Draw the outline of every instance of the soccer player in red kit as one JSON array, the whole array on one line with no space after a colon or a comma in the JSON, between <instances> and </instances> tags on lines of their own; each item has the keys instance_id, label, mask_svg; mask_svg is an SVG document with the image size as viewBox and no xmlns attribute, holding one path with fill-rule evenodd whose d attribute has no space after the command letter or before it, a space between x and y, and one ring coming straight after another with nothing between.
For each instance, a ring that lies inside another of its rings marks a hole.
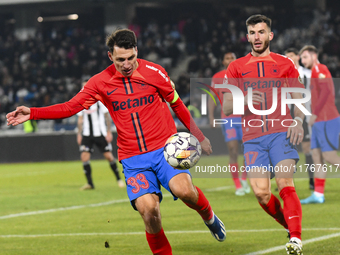
<instances>
[{"instance_id":1,"label":"soccer player in red kit","mask_svg":"<svg viewBox=\"0 0 340 255\"><path fill-rule=\"evenodd\" d=\"M301 204L318 203L325 203L324 193L327 171L324 171L323 165L325 161L331 164L339 166L340 164L340 157L336 154L339 147L340 121L339 113L335 105L335 92L334 85L331 74L326 66L318 62L318 51L313 45L305 45L300 51L302 64L307 68L312 70L311 81L311 91L312 99L311 101L312 115L310 119L309 124L312 128L311 147L313 160L315 164L314 182L315 186L314 191L310 197L301 200Z\"/></svg>"},{"instance_id":2,"label":"soccer player in red kit","mask_svg":"<svg viewBox=\"0 0 340 255\"><path fill-rule=\"evenodd\" d=\"M271 19L263 15L253 15L247 19L246 24L248 32L247 37L252 49L251 53L232 62L227 69L227 80L228 84L236 86L242 91L243 96L234 100L231 90L237 88L231 88L224 93L223 110L226 115L234 113L233 101L244 100L244 114L242 118L244 153L246 168L248 172L251 186L258 201L263 209L288 231L291 240L286 244L287 254L302 254L301 231L302 212L300 202L295 190L292 176L295 169L295 165L299 158L295 145L301 143L303 136L302 121L305 115L297 107L295 111L295 121L291 118L288 106L286 106L286 115L281 115L281 88L286 87L293 87L304 88L303 84L298 80L299 74L293 62L289 58L269 51L269 45L274 36L271 30ZM277 186L284 204L283 209L278 198L271 193L270 176L274 169ZM277 100L277 108L271 113L267 115L257 115L252 112L251 105L257 110L266 110L271 109L274 100ZM290 94L293 99L302 98L302 94L295 92ZM277 90L277 98L273 97L273 89ZM249 90L252 90L252 98L248 98ZM280 171L285 168L289 172ZM282 121L289 123L284 126Z\"/></svg>"},{"instance_id":3,"label":"soccer player in red kit","mask_svg":"<svg viewBox=\"0 0 340 255\"><path fill-rule=\"evenodd\" d=\"M224 138L227 146L230 159L229 158L229 163L233 180L236 188L235 195L240 196L250 193L250 188L247 182L247 175L246 170L242 172L241 180L239 177L239 168L238 161L239 145L242 141L242 127L238 125L234 126L230 126L231 121L236 122L241 122L241 116L232 115L226 116L221 108L221 119L225 119L227 123L221 125ZM232 52L228 52L223 55L222 65L226 68L214 74L212 78L211 87L214 88L220 98L223 98L223 90L215 88L215 84L223 83L223 81L226 75L227 69L229 65L232 61L236 60L236 55ZM214 126L214 111L216 107L215 103L213 98L209 97L208 105L210 126Z\"/></svg>"},{"instance_id":4,"label":"soccer player in red kit","mask_svg":"<svg viewBox=\"0 0 340 255\"><path fill-rule=\"evenodd\" d=\"M145 224L146 238L153 254L165 255L172 254L172 249L164 233L161 222L160 205L162 194L160 190L160 184L173 194L175 201L178 197L189 207L198 212L213 235L219 241L224 241L226 237L224 224L214 213L208 201L202 191L197 187L193 185L189 170L178 170L171 167L165 160L163 154L163 148L167 139L176 132L176 127L166 103L169 102L171 107L177 116L183 123L201 143L203 150L209 155L212 151L210 143L193 121L188 110L178 96L174 85L165 71L161 66L145 60L137 58L137 40L133 31L126 29L116 31L108 37L106 43L109 49L108 55L113 64L100 73L92 77L78 94L68 102L47 107L37 108L29 108L21 106L7 115L8 125L16 125L31 119L52 119L69 117L84 109L88 109L95 102L100 101L106 106L117 128L118 157L123 166L127 187L127 192L133 208L139 212Z\"/></svg>"}]
</instances>

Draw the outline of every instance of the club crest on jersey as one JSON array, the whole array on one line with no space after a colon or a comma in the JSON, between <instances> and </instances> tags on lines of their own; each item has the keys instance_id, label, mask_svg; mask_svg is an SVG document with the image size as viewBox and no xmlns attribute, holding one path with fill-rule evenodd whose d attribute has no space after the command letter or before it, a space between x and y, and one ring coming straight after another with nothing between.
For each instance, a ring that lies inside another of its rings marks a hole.
<instances>
[{"instance_id":1,"label":"club crest on jersey","mask_svg":"<svg viewBox=\"0 0 340 255\"><path fill-rule=\"evenodd\" d=\"M147 84L143 83L137 83L138 89L143 91L148 89L149 86Z\"/></svg>"},{"instance_id":2,"label":"club crest on jersey","mask_svg":"<svg viewBox=\"0 0 340 255\"><path fill-rule=\"evenodd\" d=\"M278 76L280 73L280 68L276 65L275 65L271 67L270 72L273 76Z\"/></svg>"}]
</instances>

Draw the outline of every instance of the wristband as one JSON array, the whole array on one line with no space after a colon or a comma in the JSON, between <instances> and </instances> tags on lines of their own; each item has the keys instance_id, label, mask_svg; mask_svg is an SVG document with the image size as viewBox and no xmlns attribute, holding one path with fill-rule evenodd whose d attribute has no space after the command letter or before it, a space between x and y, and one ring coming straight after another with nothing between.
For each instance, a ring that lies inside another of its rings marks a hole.
<instances>
[{"instance_id":1,"label":"wristband","mask_svg":"<svg viewBox=\"0 0 340 255\"><path fill-rule=\"evenodd\" d=\"M302 125L303 123L303 122L302 118L298 117L295 117L294 120L297 120L301 122Z\"/></svg>"}]
</instances>

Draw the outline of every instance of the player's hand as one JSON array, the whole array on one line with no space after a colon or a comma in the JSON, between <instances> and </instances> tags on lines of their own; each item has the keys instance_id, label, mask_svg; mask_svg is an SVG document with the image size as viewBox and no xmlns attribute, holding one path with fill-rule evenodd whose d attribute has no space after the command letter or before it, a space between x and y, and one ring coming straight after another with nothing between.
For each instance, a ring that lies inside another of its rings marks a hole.
<instances>
[{"instance_id":1,"label":"player's hand","mask_svg":"<svg viewBox=\"0 0 340 255\"><path fill-rule=\"evenodd\" d=\"M303 139L304 135L304 132L302 124L300 121L296 120L297 124L295 127L295 123L294 121L288 129L287 134L287 138L291 137L290 138L290 142L294 145L297 145L301 143Z\"/></svg>"},{"instance_id":2,"label":"player's hand","mask_svg":"<svg viewBox=\"0 0 340 255\"><path fill-rule=\"evenodd\" d=\"M314 125L316 118L317 120L317 115L313 114L312 113L312 117L311 115L309 122L308 121L308 125L312 127Z\"/></svg>"},{"instance_id":3,"label":"player's hand","mask_svg":"<svg viewBox=\"0 0 340 255\"><path fill-rule=\"evenodd\" d=\"M111 131L108 131L106 137L107 142L110 143L112 142L113 138Z\"/></svg>"},{"instance_id":4,"label":"player's hand","mask_svg":"<svg viewBox=\"0 0 340 255\"><path fill-rule=\"evenodd\" d=\"M78 133L77 136L77 141L78 145L81 145L82 139L82 135Z\"/></svg>"},{"instance_id":5,"label":"player's hand","mask_svg":"<svg viewBox=\"0 0 340 255\"><path fill-rule=\"evenodd\" d=\"M212 147L210 143L210 140L209 139L205 137L205 139L201 142L200 142L203 152L204 153L208 155L210 155L212 152Z\"/></svg>"},{"instance_id":6,"label":"player's hand","mask_svg":"<svg viewBox=\"0 0 340 255\"><path fill-rule=\"evenodd\" d=\"M30 119L30 112L31 114L30 108L24 106L20 106L16 108L16 110L11 112L6 115L7 120L7 124L8 126L10 125L15 126L24 122Z\"/></svg>"},{"instance_id":7,"label":"player's hand","mask_svg":"<svg viewBox=\"0 0 340 255\"><path fill-rule=\"evenodd\" d=\"M263 102L264 102L263 95L263 93L259 91L252 91L252 97L253 105L258 105ZM244 104L245 106L248 105L249 101L248 103L248 94L247 94L244 99Z\"/></svg>"}]
</instances>

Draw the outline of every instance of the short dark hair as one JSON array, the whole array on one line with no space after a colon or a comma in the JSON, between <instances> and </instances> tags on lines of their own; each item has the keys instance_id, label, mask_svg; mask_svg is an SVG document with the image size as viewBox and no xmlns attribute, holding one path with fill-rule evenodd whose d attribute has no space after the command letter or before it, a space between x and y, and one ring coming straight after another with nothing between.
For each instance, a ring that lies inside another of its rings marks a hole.
<instances>
[{"instance_id":1,"label":"short dark hair","mask_svg":"<svg viewBox=\"0 0 340 255\"><path fill-rule=\"evenodd\" d=\"M111 35L107 37L106 41L106 45L108 46L110 52L112 53L113 51L114 46L119 46L117 47L128 49L135 48L137 45L137 39L135 34L132 30L126 29L119 29L115 31L111 34Z\"/></svg>"},{"instance_id":2,"label":"short dark hair","mask_svg":"<svg viewBox=\"0 0 340 255\"><path fill-rule=\"evenodd\" d=\"M246 26L248 27L250 25L255 25L259 23L263 23L262 22L266 23L269 29L271 30L271 28L272 20L264 15L258 14L254 15L253 15L249 17L246 21Z\"/></svg>"},{"instance_id":3,"label":"short dark hair","mask_svg":"<svg viewBox=\"0 0 340 255\"><path fill-rule=\"evenodd\" d=\"M284 53L286 54L290 53L294 53L295 55L299 55L299 51L295 48L290 48L286 49Z\"/></svg>"},{"instance_id":4,"label":"short dark hair","mask_svg":"<svg viewBox=\"0 0 340 255\"><path fill-rule=\"evenodd\" d=\"M305 51L312 52L316 54L318 54L318 51L316 47L312 45L307 45L305 46L301 49L299 53L300 55Z\"/></svg>"},{"instance_id":5,"label":"short dark hair","mask_svg":"<svg viewBox=\"0 0 340 255\"><path fill-rule=\"evenodd\" d=\"M221 59L223 62L225 55L230 54L232 54L236 60L237 58L237 57L235 53L231 51L227 51L223 52Z\"/></svg>"}]
</instances>

